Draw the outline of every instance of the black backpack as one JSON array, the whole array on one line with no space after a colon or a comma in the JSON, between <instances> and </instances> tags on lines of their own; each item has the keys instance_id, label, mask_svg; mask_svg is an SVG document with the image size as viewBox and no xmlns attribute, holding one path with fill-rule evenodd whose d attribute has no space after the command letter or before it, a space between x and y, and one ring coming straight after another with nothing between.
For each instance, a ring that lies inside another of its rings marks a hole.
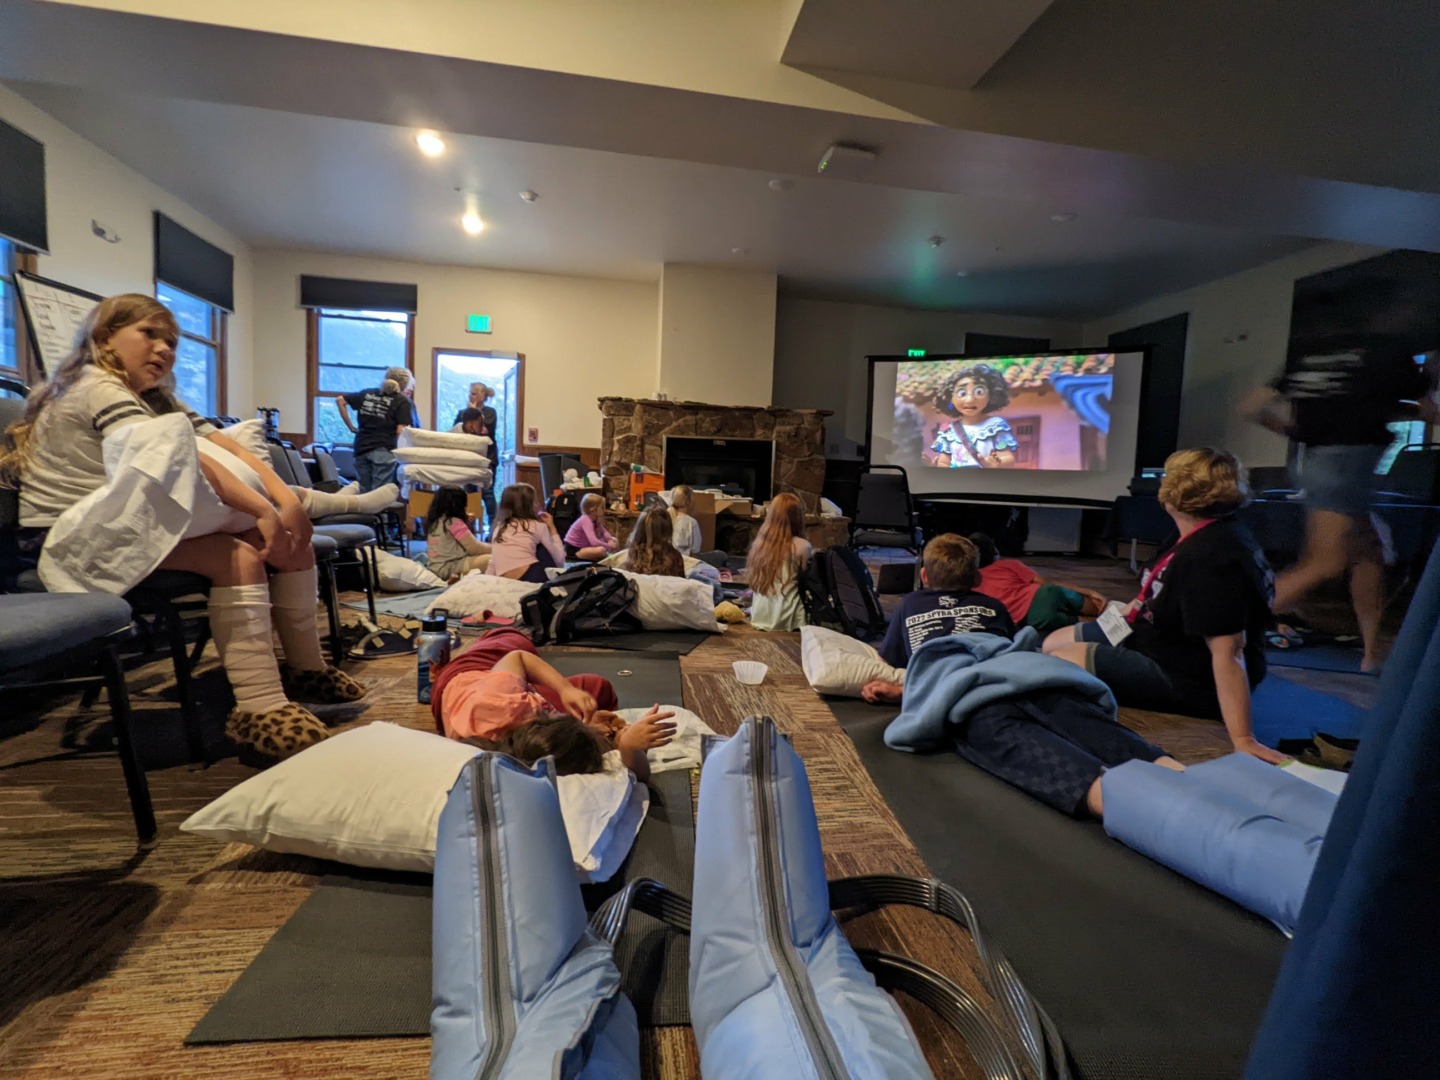
<instances>
[{"instance_id":1,"label":"black backpack","mask_svg":"<svg viewBox=\"0 0 1440 1080\"><path fill-rule=\"evenodd\" d=\"M852 548L837 547L817 552L796 580L808 622L864 640L873 640L883 635L886 621L869 569Z\"/></svg>"},{"instance_id":2,"label":"black backpack","mask_svg":"<svg viewBox=\"0 0 1440 1080\"><path fill-rule=\"evenodd\" d=\"M535 645L560 644L579 638L641 631L643 626L633 610L639 592L635 581L614 570L587 567L560 575L521 600L521 614L524 625Z\"/></svg>"}]
</instances>

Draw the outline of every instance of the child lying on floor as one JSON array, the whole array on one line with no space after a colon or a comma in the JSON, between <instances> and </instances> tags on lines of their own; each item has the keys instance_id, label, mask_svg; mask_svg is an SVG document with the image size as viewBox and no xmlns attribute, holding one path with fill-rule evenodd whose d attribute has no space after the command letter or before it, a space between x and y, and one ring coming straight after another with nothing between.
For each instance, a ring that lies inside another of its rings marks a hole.
<instances>
[{"instance_id":1,"label":"child lying on floor","mask_svg":"<svg viewBox=\"0 0 1440 1080\"><path fill-rule=\"evenodd\" d=\"M656 709L628 726L614 714L619 701L611 683L591 673L566 677L539 657L529 639L515 630L499 629L490 631L436 672L431 706L438 730L448 737L509 753L530 765L544 756L554 756L558 775L602 771L605 753L618 750L624 763L640 780L649 777L647 750L667 745L674 735L673 713Z\"/></svg>"},{"instance_id":2,"label":"child lying on floor","mask_svg":"<svg viewBox=\"0 0 1440 1080\"><path fill-rule=\"evenodd\" d=\"M978 552L979 588L984 594L999 598L1016 624L1033 627L1042 634L1076 624L1083 618L1096 618L1104 609L1108 600L1099 593L1042 579L1037 572L1020 560L1000 557L994 541L985 533L974 533L970 537Z\"/></svg>"}]
</instances>

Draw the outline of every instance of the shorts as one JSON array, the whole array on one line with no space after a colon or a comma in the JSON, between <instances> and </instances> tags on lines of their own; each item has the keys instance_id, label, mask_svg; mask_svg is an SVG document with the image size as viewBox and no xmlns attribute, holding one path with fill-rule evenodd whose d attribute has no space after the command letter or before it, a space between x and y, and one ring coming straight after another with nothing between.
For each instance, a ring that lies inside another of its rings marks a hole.
<instances>
[{"instance_id":1,"label":"shorts","mask_svg":"<svg viewBox=\"0 0 1440 1080\"><path fill-rule=\"evenodd\" d=\"M1170 678L1157 662L1135 650L1110 644L1098 621L1075 625L1075 640L1086 644L1085 668L1110 688L1119 705L1161 712L1175 712L1193 715L1194 703L1185 704L1179 701Z\"/></svg>"},{"instance_id":2,"label":"shorts","mask_svg":"<svg viewBox=\"0 0 1440 1080\"><path fill-rule=\"evenodd\" d=\"M1299 480L1304 492L1307 509L1332 512L1355 518L1367 517L1373 504L1377 478L1374 471L1386 448L1372 445L1345 445L1321 446L1305 445L1299 453Z\"/></svg>"},{"instance_id":3,"label":"shorts","mask_svg":"<svg viewBox=\"0 0 1440 1080\"><path fill-rule=\"evenodd\" d=\"M1023 625L1032 627L1043 634L1072 625L1078 622L1084 607L1085 598L1073 590L1053 584L1044 584L1039 587L1023 620Z\"/></svg>"}]
</instances>

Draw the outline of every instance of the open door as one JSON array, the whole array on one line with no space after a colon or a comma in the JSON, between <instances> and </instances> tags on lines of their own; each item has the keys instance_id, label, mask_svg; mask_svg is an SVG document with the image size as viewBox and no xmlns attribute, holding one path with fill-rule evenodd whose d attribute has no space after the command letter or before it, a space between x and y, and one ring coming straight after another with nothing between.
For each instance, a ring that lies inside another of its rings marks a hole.
<instances>
[{"instance_id":1,"label":"open door","mask_svg":"<svg viewBox=\"0 0 1440 1080\"><path fill-rule=\"evenodd\" d=\"M449 430L457 413L468 404L470 384L481 381L494 392L488 403L496 412L497 429L494 434L499 454L499 466L494 482L497 492L515 480L514 456L520 443L520 425L523 419L523 354L436 348L434 352L434 417L437 430Z\"/></svg>"}]
</instances>

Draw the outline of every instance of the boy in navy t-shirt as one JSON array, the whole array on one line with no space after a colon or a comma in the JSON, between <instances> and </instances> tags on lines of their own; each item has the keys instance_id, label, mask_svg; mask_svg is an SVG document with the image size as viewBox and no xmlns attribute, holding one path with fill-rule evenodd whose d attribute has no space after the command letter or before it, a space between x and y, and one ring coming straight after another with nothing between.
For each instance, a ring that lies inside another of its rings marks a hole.
<instances>
[{"instance_id":1,"label":"boy in navy t-shirt","mask_svg":"<svg viewBox=\"0 0 1440 1080\"><path fill-rule=\"evenodd\" d=\"M891 666L904 668L914 651L927 640L944 635L975 632L1013 637L1016 627L1002 602L973 590L979 579L977 547L968 539L955 533L934 537L923 550L921 576L922 589L904 597L891 617L889 627L878 653ZM903 685L876 679L862 689L862 697L871 702L900 702Z\"/></svg>"}]
</instances>

